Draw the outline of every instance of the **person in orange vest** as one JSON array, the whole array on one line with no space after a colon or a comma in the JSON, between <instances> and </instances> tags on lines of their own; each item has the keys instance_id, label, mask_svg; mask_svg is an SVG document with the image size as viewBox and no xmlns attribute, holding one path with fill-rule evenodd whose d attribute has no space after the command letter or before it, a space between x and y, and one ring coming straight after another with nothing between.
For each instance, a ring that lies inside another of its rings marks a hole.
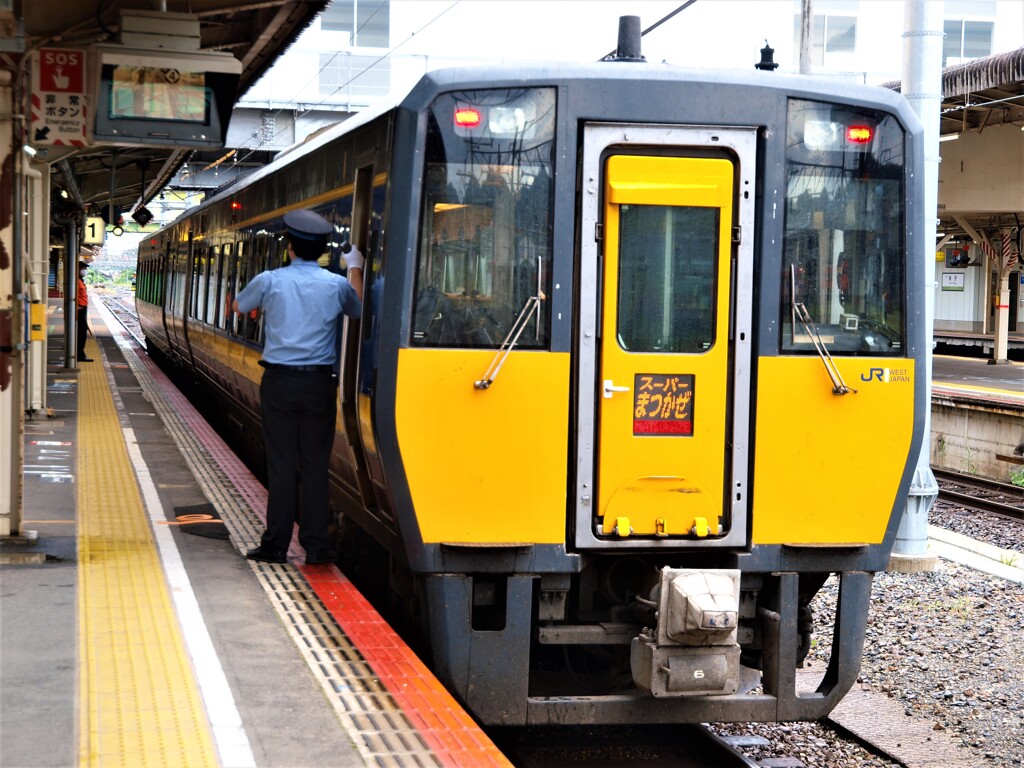
<instances>
[{"instance_id":1,"label":"person in orange vest","mask_svg":"<svg viewBox=\"0 0 1024 768\"><path fill-rule=\"evenodd\" d=\"M82 362L93 362L92 358L87 357L85 349L88 330L88 294L84 280L88 267L88 262L79 259L78 266L79 272L77 282L77 296L76 300L77 310L77 361Z\"/></svg>"}]
</instances>

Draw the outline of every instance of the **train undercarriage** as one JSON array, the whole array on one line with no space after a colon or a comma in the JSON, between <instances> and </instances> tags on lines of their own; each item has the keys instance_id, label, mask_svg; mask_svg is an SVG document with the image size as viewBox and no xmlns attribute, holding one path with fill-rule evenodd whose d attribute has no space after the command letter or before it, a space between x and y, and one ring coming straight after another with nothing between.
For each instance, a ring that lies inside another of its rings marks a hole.
<instances>
[{"instance_id":1,"label":"train undercarriage","mask_svg":"<svg viewBox=\"0 0 1024 768\"><path fill-rule=\"evenodd\" d=\"M775 721L817 719L826 715L854 683L859 670L873 574L862 572L839 573L839 599L831 637L817 639L831 648L827 667L812 691L797 685L797 674L811 646L814 629L811 602L831 573L742 573L736 570L659 567L653 557L594 557L577 573L450 573L414 574L391 561L390 575L380 571L387 554L360 532L341 547L342 567L384 607L387 615L431 665L438 677L482 722L493 725Z\"/></svg>"}]
</instances>

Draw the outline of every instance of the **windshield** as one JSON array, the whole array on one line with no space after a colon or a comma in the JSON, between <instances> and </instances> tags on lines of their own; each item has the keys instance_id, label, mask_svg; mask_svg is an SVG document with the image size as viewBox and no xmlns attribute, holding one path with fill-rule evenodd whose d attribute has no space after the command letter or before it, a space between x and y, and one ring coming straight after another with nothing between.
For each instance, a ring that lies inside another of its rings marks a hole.
<instances>
[{"instance_id":1,"label":"windshield","mask_svg":"<svg viewBox=\"0 0 1024 768\"><path fill-rule=\"evenodd\" d=\"M444 94L437 99L429 112L412 344L426 346L498 348L533 297L541 301L518 340L518 347L541 348L548 344L547 282L550 278L555 99L554 89L503 89Z\"/></svg>"},{"instance_id":2,"label":"windshield","mask_svg":"<svg viewBox=\"0 0 1024 768\"><path fill-rule=\"evenodd\" d=\"M787 175L782 314L782 351L816 354L814 341L798 317L801 304L830 353L841 355L893 355L905 348L905 285L904 134L896 119L873 111L810 101L790 100L788 112L786 169Z\"/></svg>"}]
</instances>

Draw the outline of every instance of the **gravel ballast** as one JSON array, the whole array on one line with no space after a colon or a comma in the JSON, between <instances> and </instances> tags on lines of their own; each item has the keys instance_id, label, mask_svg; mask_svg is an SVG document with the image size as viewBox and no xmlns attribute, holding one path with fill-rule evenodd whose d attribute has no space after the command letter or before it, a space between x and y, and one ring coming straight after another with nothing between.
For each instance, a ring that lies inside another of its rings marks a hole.
<instances>
[{"instance_id":1,"label":"gravel ballast","mask_svg":"<svg viewBox=\"0 0 1024 768\"><path fill-rule=\"evenodd\" d=\"M934 734L935 759L909 759L893 751L910 766L1024 766L1024 587L940 558L935 571L910 574L878 573L874 581L862 667L856 689L885 696L900 705L904 721L892 721L891 730L909 727ZM899 766L904 763L876 755L822 723L790 723L782 724L716 724L719 733L763 735L772 746L741 750L754 759L794 757L810 768L869 768ZM1017 553L1018 563L1024 561L1024 526L1010 521L993 523L974 514L936 507L929 522ZM809 656L810 668L822 669L826 662L837 583L832 578L811 604L816 618L815 643ZM940 744L953 755L937 761Z\"/></svg>"}]
</instances>

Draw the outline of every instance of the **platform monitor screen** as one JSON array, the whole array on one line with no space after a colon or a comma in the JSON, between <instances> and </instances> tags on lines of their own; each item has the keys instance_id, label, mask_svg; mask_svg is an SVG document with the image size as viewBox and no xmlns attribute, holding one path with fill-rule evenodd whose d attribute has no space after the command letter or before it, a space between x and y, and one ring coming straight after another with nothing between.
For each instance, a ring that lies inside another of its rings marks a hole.
<instances>
[{"instance_id":1,"label":"platform monitor screen","mask_svg":"<svg viewBox=\"0 0 1024 768\"><path fill-rule=\"evenodd\" d=\"M241 73L241 64L231 55L199 52L142 52L118 49L97 49L98 65L96 70L93 138L94 142L125 146L154 145L179 148L188 147L214 148L223 146Z\"/></svg>"},{"instance_id":2,"label":"platform monitor screen","mask_svg":"<svg viewBox=\"0 0 1024 768\"><path fill-rule=\"evenodd\" d=\"M109 111L110 118L169 120L196 123L207 123L210 101L206 86L206 73L184 71L177 69L130 65L112 66Z\"/></svg>"}]
</instances>

